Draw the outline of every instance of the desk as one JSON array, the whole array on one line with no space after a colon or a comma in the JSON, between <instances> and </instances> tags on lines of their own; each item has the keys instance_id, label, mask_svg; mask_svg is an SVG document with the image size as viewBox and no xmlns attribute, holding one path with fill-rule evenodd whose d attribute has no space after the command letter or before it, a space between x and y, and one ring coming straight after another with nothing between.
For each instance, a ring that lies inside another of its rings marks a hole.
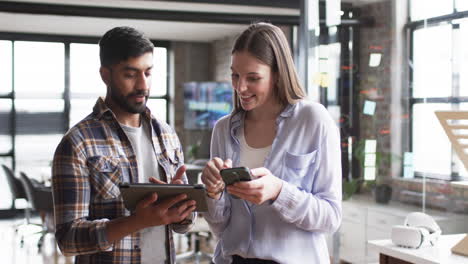
<instances>
[{"instance_id":1,"label":"desk","mask_svg":"<svg viewBox=\"0 0 468 264\"><path fill-rule=\"evenodd\" d=\"M392 240L374 240L368 241L368 247L377 250L380 254L380 264L405 264L409 263L422 264L468 264L468 257L466 257L452 253L450 249L457 243L464 238L465 234L455 234L453 235L444 235L440 237L436 246L430 247L425 247L418 249L410 249L397 246L390 241Z\"/></svg>"}]
</instances>

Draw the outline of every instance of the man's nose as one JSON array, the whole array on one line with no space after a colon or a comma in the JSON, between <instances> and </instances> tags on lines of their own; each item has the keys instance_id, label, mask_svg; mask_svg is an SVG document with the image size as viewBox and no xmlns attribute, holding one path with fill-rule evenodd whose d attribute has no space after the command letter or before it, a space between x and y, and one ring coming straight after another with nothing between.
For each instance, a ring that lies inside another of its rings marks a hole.
<instances>
[{"instance_id":1,"label":"man's nose","mask_svg":"<svg viewBox=\"0 0 468 264\"><path fill-rule=\"evenodd\" d=\"M151 77L149 76L144 75L146 74L141 74L138 79L136 85L136 89L141 90L149 90L151 82Z\"/></svg>"}]
</instances>

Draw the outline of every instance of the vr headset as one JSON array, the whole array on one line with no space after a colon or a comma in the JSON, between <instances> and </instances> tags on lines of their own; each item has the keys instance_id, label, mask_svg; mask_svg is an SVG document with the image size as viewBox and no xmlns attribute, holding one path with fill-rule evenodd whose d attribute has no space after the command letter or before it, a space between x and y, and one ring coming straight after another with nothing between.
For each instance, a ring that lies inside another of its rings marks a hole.
<instances>
[{"instance_id":1,"label":"vr headset","mask_svg":"<svg viewBox=\"0 0 468 264\"><path fill-rule=\"evenodd\" d=\"M441 234L441 229L432 217L424 213L417 212L413 212L408 215L405 220L404 225L397 225L392 227L392 232L391 237L393 243L399 246L410 248L418 248L428 246L434 246Z\"/></svg>"}]
</instances>

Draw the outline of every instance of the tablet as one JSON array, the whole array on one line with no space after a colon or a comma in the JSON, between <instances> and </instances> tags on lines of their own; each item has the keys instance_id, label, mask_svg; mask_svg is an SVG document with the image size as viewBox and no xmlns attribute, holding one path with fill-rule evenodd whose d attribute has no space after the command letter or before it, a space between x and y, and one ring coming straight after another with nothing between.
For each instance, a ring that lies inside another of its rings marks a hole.
<instances>
[{"instance_id":1,"label":"tablet","mask_svg":"<svg viewBox=\"0 0 468 264\"><path fill-rule=\"evenodd\" d=\"M160 200L170 198L181 194L185 194L188 196L187 200L196 200L196 207L195 211L200 212L207 212L206 193L204 185L196 184L197 185L174 184L164 184L142 183L121 183L119 186L123 199L125 207L130 211L134 211L138 202L147 197L152 193L156 192L158 195L158 200L156 203Z\"/></svg>"}]
</instances>

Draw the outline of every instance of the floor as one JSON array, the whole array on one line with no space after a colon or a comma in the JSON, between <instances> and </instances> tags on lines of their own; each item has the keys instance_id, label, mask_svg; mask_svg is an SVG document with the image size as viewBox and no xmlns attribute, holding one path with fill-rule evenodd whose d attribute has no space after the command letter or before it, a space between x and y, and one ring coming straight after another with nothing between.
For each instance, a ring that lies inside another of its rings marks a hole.
<instances>
[{"instance_id":1,"label":"floor","mask_svg":"<svg viewBox=\"0 0 468 264\"><path fill-rule=\"evenodd\" d=\"M2 258L1 263L22 264L68 264L74 263L73 257L64 257L56 246L53 234L45 234L44 241L40 253L38 250L38 242L41 236L42 227L35 225L24 225L23 219L12 219L10 220L0 220L0 246L2 254ZM193 234L189 235L175 235L175 244L177 248L178 256L182 257L184 251L186 256L190 254L189 239L193 241L196 237ZM206 232L201 231L199 236L200 240L200 247L202 251L212 252L213 242ZM198 254L198 262L196 256L177 261L177 263L184 264L210 264L209 258L202 257ZM40 217L33 217L31 220L32 223L41 223ZM21 237L24 237L24 242L21 244ZM15 226L19 226L18 231L15 231Z\"/></svg>"}]
</instances>

